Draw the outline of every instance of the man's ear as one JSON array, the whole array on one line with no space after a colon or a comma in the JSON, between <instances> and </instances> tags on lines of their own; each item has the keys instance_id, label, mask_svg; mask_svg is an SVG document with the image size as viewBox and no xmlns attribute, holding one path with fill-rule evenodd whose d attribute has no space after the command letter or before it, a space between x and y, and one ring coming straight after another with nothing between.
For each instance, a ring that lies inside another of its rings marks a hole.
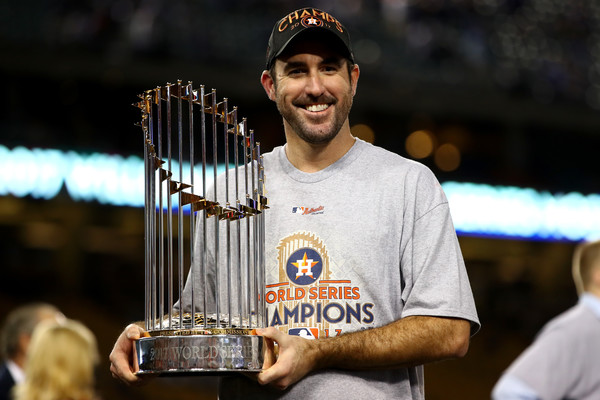
<instances>
[{"instance_id":1,"label":"man's ear","mask_svg":"<svg viewBox=\"0 0 600 400\"><path fill-rule=\"evenodd\" d=\"M275 101L276 97L275 94L275 90L273 78L272 78L270 73L266 70L265 69L262 73L261 78L261 83L266 93L270 100Z\"/></svg>"},{"instance_id":2,"label":"man's ear","mask_svg":"<svg viewBox=\"0 0 600 400\"><path fill-rule=\"evenodd\" d=\"M360 70L358 65L354 64L350 73L350 77L352 89L353 96L356 95L357 88L359 76L360 76Z\"/></svg>"}]
</instances>

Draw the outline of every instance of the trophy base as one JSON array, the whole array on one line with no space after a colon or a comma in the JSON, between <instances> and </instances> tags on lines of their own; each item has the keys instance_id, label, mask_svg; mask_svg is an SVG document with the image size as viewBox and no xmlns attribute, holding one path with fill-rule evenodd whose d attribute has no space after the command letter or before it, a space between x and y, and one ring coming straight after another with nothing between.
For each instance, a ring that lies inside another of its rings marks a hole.
<instances>
[{"instance_id":1,"label":"trophy base","mask_svg":"<svg viewBox=\"0 0 600 400\"><path fill-rule=\"evenodd\" d=\"M214 375L228 375L235 372L259 372L263 364L264 354L263 337L255 335L219 334L215 335L158 336L144 337L136 341L135 346L140 375L152 374L167 375L197 375L201 374Z\"/></svg>"}]
</instances>

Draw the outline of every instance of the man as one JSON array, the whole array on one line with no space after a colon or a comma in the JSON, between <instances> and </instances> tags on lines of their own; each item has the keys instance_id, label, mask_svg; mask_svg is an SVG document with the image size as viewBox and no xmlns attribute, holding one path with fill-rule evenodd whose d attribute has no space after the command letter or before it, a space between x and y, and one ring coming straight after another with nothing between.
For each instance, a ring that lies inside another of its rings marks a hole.
<instances>
[{"instance_id":1,"label":"man","mask_svg":"<svg viewBox=\"0 0 600 400\"><path fill-rule=\"evenodd\" d=\"M42 321L51 319L60 320L64 317L57 308L49 304L41 303L34 303L19 307L9 313L4 323L0 338L0 349L5 361L0 368L0 400L8 400L11 389L15 384L20 383L24 380L24 374L23 370L26 358L28 348L34 328Z\"/></svg>"},{"instance_id":2,"label":"man","mask_svg":"<svg viewBox=\"0 0 600 400\"><path fill-rule=\"evenodd\" d=\"M573 276L580 298L577 304L548 322L531 345L517 358L505 372L494 388L492 396L495 400L519 399L524 400L576 399L580 400L597 399L600 393L600 241L579 244L573 255Z\"/></svg>"},{"instance_id":3,"label":"man","mask_svg":"<svg viewBox=\"0 0 600 400\"><path fill-rule=\"evenodd\" d=\"M375 398L422 399L424 395L422 363L463 356L468 348L470 335L480 328L474 303L445 196L433 174L424 166L354 138L351 133L348 117L359 78L346 28L330 14L309 7L290 13L275 24L268 46L266 68L261 77L261 84L283 117L286 144L263 156L268 185L270 208L266 214L266 296L269 327L257 332L277 344L278 351L267 352L262 372L254 376L258 383L243 376L221 379L220 398L332 398ZM113 374L126 382L134 383L140 381L131 371L131 341L141 334L140 328L131 324L119 338L111 355ZM275 289L283 286L292 288L288 291Z\"/></svg>"}]
</instances>

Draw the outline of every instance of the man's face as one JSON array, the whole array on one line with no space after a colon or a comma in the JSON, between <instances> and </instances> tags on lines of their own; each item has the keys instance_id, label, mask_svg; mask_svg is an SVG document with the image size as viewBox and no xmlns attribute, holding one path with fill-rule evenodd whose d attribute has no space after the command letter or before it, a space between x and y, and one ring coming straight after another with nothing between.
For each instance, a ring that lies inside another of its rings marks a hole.
<instances>
[{"instance_id":1,"label":"man's face","mask_svg":"<svg viewBox=\"0 0 600 400\"><path fill-rule=\"evenodd\" d=\"M347 119L352 103L358 77L358 69L355 65L349 74L347 60L331 47L325 44L312 41L300 41L291 46L284 54L277 59L272 77L273 85L271 91L267 90L271 99L275 101L278 109L284 119L286 126L286 132L295 134L307 143L316 144L328 143L336 136Z\"/></svg>"}]
</instances>

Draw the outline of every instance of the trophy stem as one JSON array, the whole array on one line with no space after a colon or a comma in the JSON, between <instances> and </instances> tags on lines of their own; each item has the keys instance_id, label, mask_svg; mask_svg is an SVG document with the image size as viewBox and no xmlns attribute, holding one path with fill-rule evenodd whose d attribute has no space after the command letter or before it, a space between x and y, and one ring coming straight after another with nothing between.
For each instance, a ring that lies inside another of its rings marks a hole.
<instances>
[{"instance_id":1,"label":"trophy stem","mask_svg":"<svg viewBox=\"0 0 600 400\"><path fill-rule=\"evenodd\" d=\"M207 153L206 132L205 103L205 89L202 85L200 90L201 118L201 129L202 151L202 196L207 199L207 189L206 180L207 176L206 172L207 168ZM200 264L200 269L202 276L202 283L204 288L206 288L208 283L207 268L207 226L206 211L203 209L200 216L202 224L202 258ZM208 302L208 291L204 289L202 298L203 302L202 306L202 310L206 310ZM203 324L204 328L207 328L206 318Z\"/></svg>"},{"instance_id":2,"label":"trophy stem","mask_svg":"<svg viewBox=\"0 0 600 400\"><path fill-rule=\"evenodd\" d=\"M183 235L184 229L182 192L184 179L183 174L183 166L184 162L183 151L183 117L182 80L177 80L177 112L178 150L178 167L179 172L178 176L179 184L177 188L178 208L177 219L178 235L177 239L178 245L178 281L178 298L182 300L183 292L184 279L181 278L184 276L184 239Z\"/></svg>"},{"instance_id":3,"label":"trophy stem","mask_svg":"<svg viewBox=\"0 0 600 400\"><path fill-rule=\"evenodd\" d=\"M217 183L218 175L217 165L218 163L218 157L217 118L217 112L218 114L217 103L216 90L212 89L211 95L212 105L212 126L213 148L213 182ZM220 266L220 262L215 262L215 274L217 278L214 280L215 284L214 303L215 304L216 320L220 322L221 306L219 296L221 292ZM220 235L219 228L219 222L218 218L213 218L214 228L214 248L215 260L219 260L220 255L219 240ZM214 196L213 200L215 204L218 204L218 184L213 185ZM219 210L215 210L217 216Z\"/></svg>"},{"instance_id":4,"label":"trophy stem","mask_svg":"<svg viewBox=\"0 0 600 400\"><path fill-rule=\"evenodd\" d=\"M190 190L193 195L194 193L195 176L194 131L194 112L193 108L194 102L194 92L191 80L186 87L186 91L188 103L189 141L190 173ZM189 234L190 242L189 254L194 254L195 222L195 216L194 212L190 212ZM195 288L196 282L194 268L191 272L191 310L195 310L195 298L196 292Z\"/></svg>"}]
</instances>

